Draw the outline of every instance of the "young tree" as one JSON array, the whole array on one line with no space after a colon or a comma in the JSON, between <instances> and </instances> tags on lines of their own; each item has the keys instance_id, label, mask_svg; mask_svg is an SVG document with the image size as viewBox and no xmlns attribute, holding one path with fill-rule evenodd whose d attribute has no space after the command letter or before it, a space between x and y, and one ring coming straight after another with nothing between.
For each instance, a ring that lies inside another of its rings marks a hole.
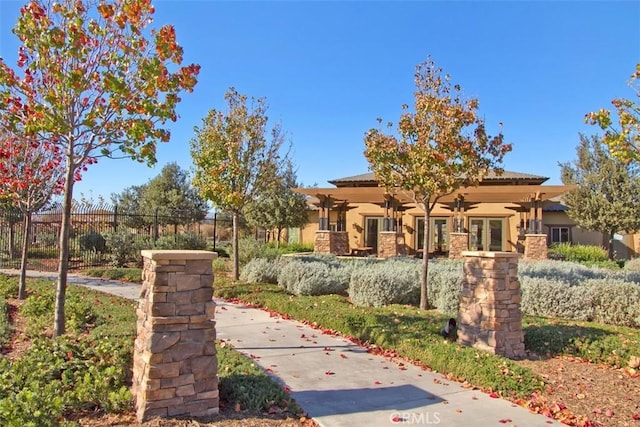
<instances>
[{"instance_id":1,"label":"young tree","mask_svg":"<svg viewBox=\"0 0 640 427\"><path fill-rule=\"evenodd\" d=\"M150 164L154 164L157 141L168 142L171 133L164 126L167 122L176 120L175 110L182 91L192 91L200 68L196 65L181 67L183 50L177 43L173 26L165 26L157 29L146 29L152 21L154 10L150 0L103 0L98 3L87 0L32 0L23 7L13 31L22 43L19 49L17 66L21 73L16 72L0 59L0 120L7 123L11 129L20 127L40 144L46 141L64 153L64 170L63 219L60 236L60 252L54 321L54 336L65 333L64 307L68 267L69 235L74 182L80 179L83 172L100 157L127 157Z\"/></svg>"},{"instance_id":2,"label":"young tree","mask_svg":"<svg viewBox=\"0 0 640 427\"><path fill-rule=\"evenodd\" d=\"M212 201L213 205L232 214L233 256L233 278L239 280L238 233L238 221L246 206L260 197L277 179L277 173L283 160L280 152L284 139L281 128L278 124L269 131L267 127L268 121L266 114L267 106L264 98L252 99L251 105L247 105L247 96L238 93L232 86L225 94L227 109L226 113L212 109L203 120L202 127L195 127L195 136L191 142L191 153L195 167L194 185L205 199ZM266 136L270 132L270 141Z\"/></svg>"},{"instance_id":3,"label":"young tree","mask_svg":"<svg viewBox=\"0 0 640 427\"><path fill-rule=\"evenodd\" d=\"M32 214L46 205L54 194L58 194L62 191L64 179L63 170L60 166L62 159L61 151L46 142L39 144L32 139L3 133L0 137L0 173L1 177L0 196L8 199L13 207L17 207L22 214L23 224L22 247L18 299L26 299L26 276Z\"/></svg>"},{"instance_id":4,"label":"young tree","mask_svg":"<svg viewBox=\"0 0 640 427\"><path fill-rule=\"evenodd\" d=\"M270 230L276 230L276 246L278 246L284 229L290 227L300 227L308 222L308 206L304 195L296 192L292 189L300 186L297 182L296 174L292 162L289 160L285 162L284 168L279 174L279 179L275 181L273 186L267 190L256 202L249 205L246 211L246 216L248 221L255 226L261 227Z\"/></svg>"},{"instance_id":5,"label":"young tree","mask_svg":"<svg viewBox=\"0 0 640 427\"><path fill-rule=\"evenodd\" d=\"M640 162L640 105L629 99L622 98L618 98L611 101L616 111L618 123L618 129L614 126L610 110L602 109L597 112L591 112L586 115L585 120L588 124L597 125L605 132L602 140L608 146L610 151L613 156L627 162L631 161ZM639 98L640 96L640 63L637 63L635 72L632 74L629 84Z\"/></svg>"},{"instance_id":6,"label":"young tree","mask_svg":"<svg viewBox=\"0 0 640 427\"><path fill-rule=\"evenodd\" d=\"M484 123L477 115L478 103L477 99L463 100L460 86L451 84L449 75L435 65L430 58L418 65L415 73L414 112L407 111L400 118L398 126L399 137L372 128L365 135L365 155L379 182L391 193L398 191L406 192L424 212L424 248L421 273L421 289L420 308L427 309L427 290L429 234L429 217L439 198L453 192L460 187L474 185L481 181L490 169L501 172L498 166L507 152L511 150L511 145L503 143L503 136L489 137L486 132ZM405 104L402 109L409 110Z\"/></svg>"},{"instance_id":7,"label":"young tree","mask_svg":"<svg viewBox=\"0 0 640 427\"><path fill-rule=\"evenodd\" d=\"M567 214L576 224L585 229L598 231L607 236L608 255L611 260L614 256L613 235L618 232L634 232L640 230L640 170L638 165L613 157L600 137L580 135L580 142L577 148L577 159L572 163L560 163L563 184L572 184L578 187L564 195L563 199L568 208Z\"/></svg>"}]
</instances>

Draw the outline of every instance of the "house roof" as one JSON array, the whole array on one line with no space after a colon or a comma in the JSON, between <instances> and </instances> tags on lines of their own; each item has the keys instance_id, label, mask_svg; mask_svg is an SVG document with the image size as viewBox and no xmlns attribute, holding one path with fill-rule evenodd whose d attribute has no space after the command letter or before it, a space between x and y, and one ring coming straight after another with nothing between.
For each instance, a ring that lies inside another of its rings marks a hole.
<instances>
[{"instance_id":1,"label":"house roof","mask_svg":"<svg viewBox=\"0 0 640 427\"><path fill-rule=\"evenodd\" d=\"M483 181L528 181L537 184L541 184L549 179L548 177L517 172L509 171L504 171L499 177L493 170L488 172ZM377 185L377 181L373 172L348 177L340 178L328 181L331 184L341 187L351 184L350 186L363 186L363 184L373 185Z\"/></svg>"}]
</instances>

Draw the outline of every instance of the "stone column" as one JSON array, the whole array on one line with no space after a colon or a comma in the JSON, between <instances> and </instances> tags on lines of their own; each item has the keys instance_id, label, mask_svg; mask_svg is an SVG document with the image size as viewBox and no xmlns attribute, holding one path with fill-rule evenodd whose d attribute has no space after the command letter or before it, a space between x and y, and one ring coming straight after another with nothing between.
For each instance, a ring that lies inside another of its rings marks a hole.
<instances>
[{"instance_id":1,"label":"stone column","mask_svg":"<svg viewBox=\"0 0 640 427\"><path fill-rule=\"evenodd\" d=\"M314 253L324 253L329 254L331 249L330 238L330 231L326 230L319 230L315 232L314 249Z\"/></svg>"},{"instance_id":2,"label":"stone column","mask_svg":"<svg viewBox=\"0 0 640 427\"><path fill-rule=\"evenodd\" d=\"M448 257L452 259L458 259L462 258L462 252L468 250L468 233L453 232L449 234L450 243L449 241L449 253Z\"/></svg>"},{"instance_id":3,"label":"stone column","mask_svg":"<svg viewBox=\"0 0 640 427\"><path fill-rule=\"evenodd\" d=\"M541 260L548 258L547 234L525 234L524 251L524 260Z\"/></svg>"},{"instance_id":4,"label":"stone column","mask_svg":"<svg viewBox=\"0 0 640 427\"><path fill-rule=\"evenodd\" d=\"M522 325L521 298L520 284L517 275L518 254L510 252L490 252L464 251L464 276L458 315L458 343L470 346L510 358L520 358L525 355L524 336Z\"/></svg>"},{"instance_id":5,"label":"stone column","mask_svg":"<svg viewBox=\"0 0 640 427\"><path fill-rule=\"evenodd\" d=\"M146 250L141 252L144 260L143 281L137 312L137 326L138 334L135 342L132 391L136 406L138 420L142 422L153 417L169 417L180 416L201 417L219 413L219 401L215 339L216 335L214 318L215 304L212 299L213 293L213 276L212 261L218 254L206 251L156 250Z\"/></svg>"},{"instance_id":6,"label":"stone column","mask_svg":"<svg viewBox=\"0 0 640 427\"><path fill-rule=\"evenodd\" d=\"M383 231L379 233L379 238L377 252L377 256L381 258L387 258L396 256L400 255L398 245L398 238L399 234L394 231Z\"/></svg>"},{"instance_id":7,"label":"stone column","mask_svg":"<svg viewBox=\"0 0 640 427\"><path fill-rule=\"evenodd\" d=\"M316 231L314 246L314 253L321 253L341 255L345 255L349 254L349 245L347 232L339 232L324 230Z\"/></svg>"}]
</instances>

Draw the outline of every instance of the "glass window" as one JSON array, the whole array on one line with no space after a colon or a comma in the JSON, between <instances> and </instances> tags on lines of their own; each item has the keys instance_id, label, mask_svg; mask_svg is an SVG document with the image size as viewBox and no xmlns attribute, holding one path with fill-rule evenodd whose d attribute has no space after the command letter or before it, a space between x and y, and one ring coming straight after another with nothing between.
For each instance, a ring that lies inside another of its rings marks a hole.
<instances>
[{"instance_id":1,"label":"glass window","mask_svg":"<svg viewBox=\"0 0 640 427\"><path fill-rule=\"evenodd\" d=\"M504 251L505 245L505 231L504 233L505 221L503 218L469 218L469 249L472 250L482 251L486 250L493 251Z\"/></svg>"},{"instance_id":2,"label":"glass window","mask_svg":"<svg viewBox=\"0 0 640 427\"><path fill-rule=\"evenodd\" d=\"M570 242L570 232L569 227L550 227L550 231L551 243L563 243Z\"/></svg>"},{"instance_id":3,"label":"glass window","mask_svg":"<svg viewBox=\"0 0 640 427\"><path fill-rule=\"evenodd\" d=\"M444 252L448 251L448 244L449 222L449 218L432 217L430 220L430 238L429 240L430 252ZM416 238L415 246L417 250L422 250L424 247L424 217L417 217L415 222Z\"/></svg>"}]
</instances>

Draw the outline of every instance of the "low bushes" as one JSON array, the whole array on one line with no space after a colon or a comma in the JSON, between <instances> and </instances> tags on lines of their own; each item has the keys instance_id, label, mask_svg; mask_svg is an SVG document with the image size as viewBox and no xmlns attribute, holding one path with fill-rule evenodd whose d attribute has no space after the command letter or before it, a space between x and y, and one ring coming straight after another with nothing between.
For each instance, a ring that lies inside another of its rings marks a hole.
<instances>
[{"instance_id":1,"label":"low bushes","mask_svg":"<svg viewBox=\"0 0 640 427\"><path fill-rule=\"evenodd\" d=\"M550 255L560 255L565 261L584 262L591 262L595 263L609 260L608 259L608 255L606 250L602 247L590 245L576 245L565 243L558 243L550 246L548 251Z\"/></svg>"},{"instance_id":2,"label":"low bushes","mask_svg":"<svg viewBox=\"0 0 640 427\"><path fill-rule=\"evenodd\" d=\"M527 315L591 321L636 327L640 325L640 273L629 270L614 270L584 266L579 263L547 260L534 262L520 261L518 268L522 292L522 311ZM357 306L373 306L378 307L390 304L418 304L420 292L420 261L402 257L385 260L344 260L331 256L296 257L284 262L256 258L244 267L241 278L250 283L277 283L290 293L298 295L316 295L332 293L341 293L347 290L352 303ZM458 310L459 295L462 284L462 260L434 260L429 263L428 300L431 308L436 308L443 314L455 315Z\"/></svg>"},{"instance_id":3,"label":"low bushes","mask_svg":"<svg viewBox=\"0 0 640 427\"><path fill-rule=\"evenodd\" d=\"M636 327L640 326L640 274L588 267L570 262L539 261L541 262L521 262L519 266L519 276L522 292L522 310L527 315L591 321L595 321L603 323Z\"/></svg>"},{"instance_id":4,"label":"low bushes","mask_svg":"<svg viewBox=\"0 0 640 427\"><path fill-rule=\"evenodd\" d=\"M285 263L277 275L278 285L290 293L297 295L316 295L339 294L345 292L349 284L350 276L350 272L344 270L342 264L329 261L325 261L316 257L303 257L293 259Z\"/></svg>"},{"instance_id":5,"label":"low bushes","mask_svg":"<svg viewBox=\"0 0 640 427\"><path fill-rule=\"evenodd\" d=\"M349 285L349 294L351 302L357 306L370 306L379 307L391 304L418 304L420 297L420 272L418 263L395 260L390 260L386 262L378 262L353 271Z\"/></svg>"}]
</instances>

